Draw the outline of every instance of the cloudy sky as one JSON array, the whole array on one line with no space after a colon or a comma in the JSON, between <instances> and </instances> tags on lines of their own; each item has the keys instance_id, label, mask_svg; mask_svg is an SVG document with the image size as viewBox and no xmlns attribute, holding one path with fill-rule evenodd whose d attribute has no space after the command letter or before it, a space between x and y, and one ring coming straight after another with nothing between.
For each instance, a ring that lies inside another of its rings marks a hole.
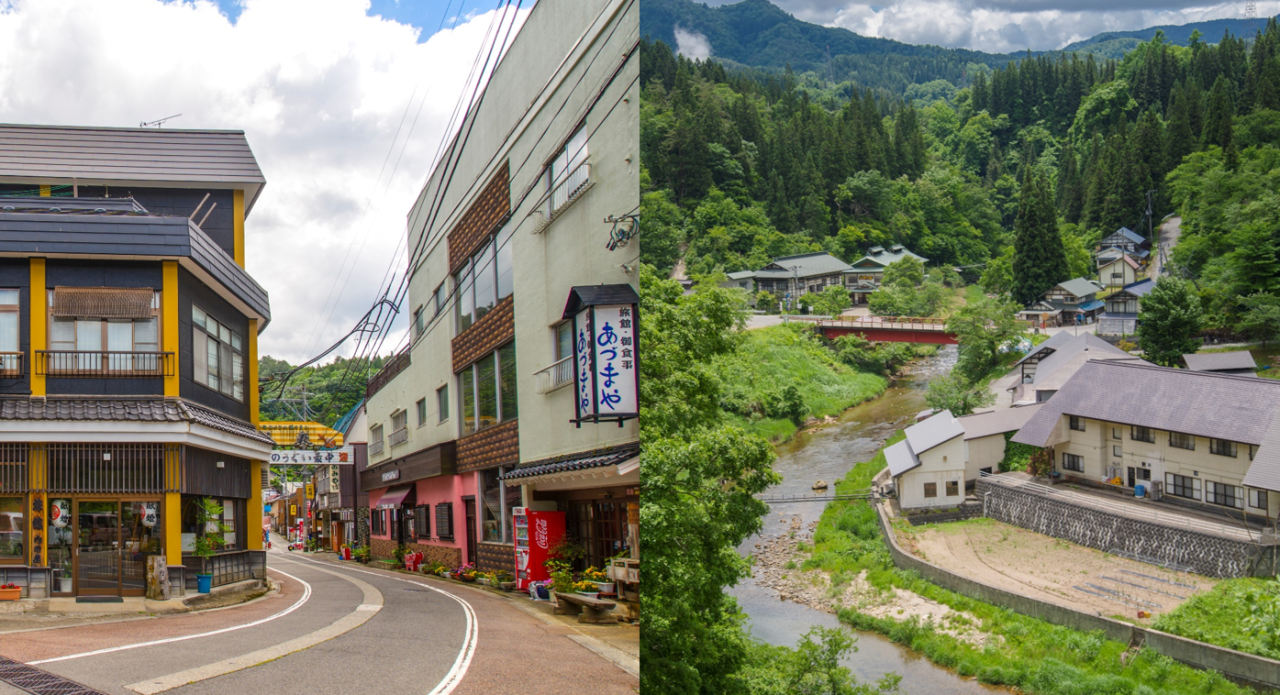
<instances>
[{"instance_id":1,"label":"cloudy sky","mask_svg":"<svg viewBox=\"0 0 1280 695\"><path fill-rule=\"evenodd\" d=\"M1050 50L1107 31L1139 29L1159 25L1177 25L1210 19L1244 17L1244 2L1224 3L1200 0L771 0L776 4L803 21L849 29L863 35L890 38L911 43L927 43L1000 53L1023 49ZM1258 1L1258 17L1272 16L1280 12L1280 1ZM709 0L710 5L727 4L725 0Z\"/></svg>"},{"instance_id":2,"label":"cloudy sky","mask_svg":"<svg viewBox=\"0 0 1280 695\"><path fill-rule=\"evenodd\" d=\"M194 0L0 0L0 122L130 127L179 112L169 127L243 129L268 181L246 224L248 270L271 294L273 321L261 338L260 352L296 363L320 351L350 329L373 302L405 232L405 216L426 179L456 103L486 34L495 36L502 0L374 0ZM525 0L523 10L505 15L518 26L534 1ZM403 257L394 266L403 273Z\"/></svg>"}]
</instances>

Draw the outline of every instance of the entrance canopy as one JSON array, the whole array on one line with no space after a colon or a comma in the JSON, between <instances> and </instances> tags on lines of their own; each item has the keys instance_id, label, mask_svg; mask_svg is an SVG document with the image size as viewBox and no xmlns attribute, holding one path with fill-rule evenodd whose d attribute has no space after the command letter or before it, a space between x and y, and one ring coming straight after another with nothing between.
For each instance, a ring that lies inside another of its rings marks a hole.
<instances>
[{"instance_id":1,"label":"entrance canopy","mask_svg":"<svg viewBox=\"0 0 1280 695\"><path fill-rule=\"evenodd\" d=\"M376 507L378 509L392 509L397 508L405 504L412 505L416 502L416 496L415 492L416 486L412 485L402 485L390 488L379 500Z\"/></svg>"}]
</instances>

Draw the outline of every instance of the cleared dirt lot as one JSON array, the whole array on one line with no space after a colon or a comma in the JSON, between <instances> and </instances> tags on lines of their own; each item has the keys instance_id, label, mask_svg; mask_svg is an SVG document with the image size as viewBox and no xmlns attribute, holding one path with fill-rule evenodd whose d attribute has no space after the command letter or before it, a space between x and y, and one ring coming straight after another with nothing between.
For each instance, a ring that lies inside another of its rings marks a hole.
<instances>
[{"instance_id":1,"label":"cleared dirt lot","mask_svg":"<svg viewBox=\"0 0 1280 695\"><path fill-rule=\"evenodd\" d=\"M1210 590L1217 582L1213 579L1187 573L1170 571L1160 567L1126 559L985 518L896 530L899 542L920 557L945 568L1003 589L1084 611L1146 623L1150 620L1138 618L1138 610L1148 611L1154 616L1170 611L1195 594Z\"/></svg>"}]
</instances>

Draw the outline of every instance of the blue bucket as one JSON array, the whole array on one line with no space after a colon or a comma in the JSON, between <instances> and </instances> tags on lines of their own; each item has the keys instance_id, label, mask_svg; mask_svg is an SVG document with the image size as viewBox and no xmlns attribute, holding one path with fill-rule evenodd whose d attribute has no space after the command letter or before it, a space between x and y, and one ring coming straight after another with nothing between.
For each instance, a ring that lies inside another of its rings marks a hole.
<instances>
[{"instance_id":1,"label":"blue bucket","mask_svg":"<svg viewBox=\"0 0 1280 695\"><path fill-rule=\"evenodd\" d=\"M212 574L197 574L198 593L204 593L206 594L211 592L212 578Z\"/></svg>"},{"instance_id":2,"label":"blue bucket","mask_svg":"<svg viewBox=\"0 0 1280 695\"><path fill-rule=\"evenodd\" d=\"M1140 484L1135 486L1135 497L1139 498L1143 498L1145 495L1145 486Z\"/></svg>"}]
</instances>

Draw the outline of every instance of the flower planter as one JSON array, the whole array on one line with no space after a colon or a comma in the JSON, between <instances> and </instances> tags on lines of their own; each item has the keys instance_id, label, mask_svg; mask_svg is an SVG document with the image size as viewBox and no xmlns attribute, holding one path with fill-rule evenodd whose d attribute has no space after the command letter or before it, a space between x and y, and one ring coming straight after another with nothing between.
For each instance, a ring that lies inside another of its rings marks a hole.
<instances>
[{"instance_id":1,"label":"flower planter","mask_svg":"<svg viewBox=\"0 0 1280 695\"><path fill-rule=\"evenodd\" d=\"M476 580L478 584L489 586L487 585L491 585L491 581L487 578L477 578Z\"/></svg>"},{"instance_id":2,"label":"flower planter","mask_svg":"<svg viewBox=\"0 0 1280 695\"><path fill-rule=\"evenodd\" d=\"M613 594L615 591L615 582L593 582L597 587L598 592L605 594Z\"/></svg>"},{"instance_id":3,"label":"flower planter","mask_svg":"<svg viewBox=\"0 0 1280 695\"><path fill-rule=\"evenodd\" d=\"M21 599L21 588L14 588L12 589L0 589L0 600L7 601L15 601Z\"/></svg>"},{"instance_id":4,"label":"flower planter","mask_svg":"<svg viewBox=\"0 0 1280 695\"><path fill-rule=\"evenodd\" d=\"M512 592L517 584L513 581L500 582L500 587L503 591Z\"/></svg>"},{"instance_id":5,"label":"flower planter","mask_svg":"<svg viewBox=\"0 0 1280 695\"><path fill-rule=\"evenodd\" d=\"M473 583L476 581L476 577L473 575L468 575L465 574L458 577L464 582Z\"/></svg>"},{"instance_id":6,"label":"flower planter","mask_svg":"<svg viewBox=\"0 0 1280 695\"><path fill-rule=\"evenodd\" d=\"M580 595L587 596L593 598L598 598L598 592L592 591L577 591L576 593Z\"/></svg>"}]
</instances>

